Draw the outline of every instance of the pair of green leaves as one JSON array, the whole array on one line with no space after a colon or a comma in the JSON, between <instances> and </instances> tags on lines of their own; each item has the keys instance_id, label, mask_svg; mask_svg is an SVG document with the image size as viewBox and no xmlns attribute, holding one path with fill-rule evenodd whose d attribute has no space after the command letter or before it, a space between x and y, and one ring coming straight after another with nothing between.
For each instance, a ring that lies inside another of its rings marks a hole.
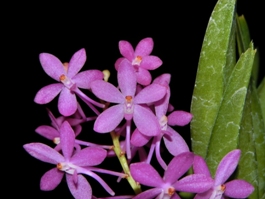
<instances>
[{"instance_id":1,"label":"pair of green leaves","mask_svg":"<svg viewBox=\"0 0 265 199\"><path fill-rule=\"evenodd\" d=\"M191 125L192 148L195 153L205 158L213 177L220 160L230 151L237 148L241 149L241 157L236 174L237 178L243 179L253 184L255 191L249 198L263 198L265 187L265 114L265 79L257 88L258 68L258 57L250 39L247 23L244 18L236 16L235 9L236 0L219 0L216 5L209 21L202 47L192 101L191 110L193 117ZM237 53L240 55L238 60L236 59ZM237 45L238 51L235 50Z\"/></svg>"}]
</instances>

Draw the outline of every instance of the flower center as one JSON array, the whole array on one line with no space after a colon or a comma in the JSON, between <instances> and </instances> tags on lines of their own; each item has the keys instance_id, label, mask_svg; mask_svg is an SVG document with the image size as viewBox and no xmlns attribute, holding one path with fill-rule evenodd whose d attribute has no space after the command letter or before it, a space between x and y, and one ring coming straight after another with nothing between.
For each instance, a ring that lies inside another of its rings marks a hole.
<instances>
[{"instance_id":1,"label":"flower center","mask_svg":"<svg viewBox=\"0 0 265 199\"><path fill-rule=\"evenodd\" d=\"M70 163L63 162L62 163L58 163L56 166L58 170L63 171L64 171L70 174L74 174L75 170L75 169L74 165L68 164Z\"/></svg>"},{"instance_id":2,"label":"flower center","mask_svg":"<svg viewBox=\"0 0 265 199\"><path fill-rule=\"evenodd\" d=\"M133 97L131 96L126 96L125 99L125 105L124 110L125 114L132 114L133 112Z\"/></svg>"},{"instance_id":3,"label":"flower center","mask_svg":"<svg viewBox=\"0 0 265 199\"><path fill-rule=\"evenodd\" d=\"M167 128L167 124L168 120L167 116L163 115L160 119L159 122L161 129L162 130L166 130Z\"/></svg>"},{"instance_id":4,"label":"flower center","mask_svg":"<svg viewBox=\"0 0 265 199\"><path fill-rule=\"evenodd\" d=\"M224 192L226 188L227 187L223 184L221 185L220 185L216 187L215 188L210 198L211 199L221 199Z\"/></svg>"},{"instance_id":5,"label":"flower center","mask_svg":"<svg viewBox=\"0 0 265 199\"><path fill-rule=\"evenodd\" d=\"M59 79L65 86L66 87L70 90L71 90L71 91L75 89L76 84L75 83L70 80L72 79L69 79L66 75L62 74L59 78Z\"/></svg>"},{"instance_id":6,"label":"flower center","mask_svg":"<svg viewBox=\"0 0 265 199\"><path fill-rule=\"evenodd\" d=\"M140 56L136 56L134 60L132 61L132 65L138 65L139 66L142 60L142 57Z\"/></svg>"},{"instance_id":7,"label":"flower center","mask_svg":"<svg viewBox=\"0 0 265 199\"><path fill-rule=\"evenodd\" d=\"M68 72L68 68L69 64L70 63L67 62L63 63L63 66L66 73Z\"/></svg>"},{"instance_id":8,"label":"flower center","mask_svg":"<svg viewBox=\"0 0 265 199\"><path fill-rule=\"evenodd\" d=\"M53 143L58 144L60 143L60 137L56 137L53 139Z\"/></svg>"},{"instance_id":9,"label":"flower center","mask_svg":"<svg viewBox=\"0 0 265 199\"><path fill-rule=\"evenodd\" d=\"M173 187L169 187L167 191L167 193L170 197L171 196L175 193L175 189Z\"/></svg>"}]
</instances>

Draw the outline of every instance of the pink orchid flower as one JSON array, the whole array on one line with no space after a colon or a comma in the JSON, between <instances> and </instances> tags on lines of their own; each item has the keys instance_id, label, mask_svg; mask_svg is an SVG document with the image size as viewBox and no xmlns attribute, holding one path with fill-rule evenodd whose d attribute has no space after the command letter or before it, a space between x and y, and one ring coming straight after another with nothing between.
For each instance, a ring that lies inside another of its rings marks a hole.
<instances>
[{"instance_id":1,"label":"pink orchid flower","mask_svg":"<svg viewBox=\"0 0 265 199\"><path fill-rule=\"evenodd\" d=\"M203 199L207 198L212 199L223 199L228 197L233 198L246 198L254 191L254 187L249 183L243 180L234 180L227 182L227 180L232 174L235 170L238 164L240 157L241 152L238 148L226 154L223 158L219 164L216 172L213 186L208 190L206 192L197 194L194 199ZM194 159L194 164L193 168L195 173L199 174L203 174L211 178L211 175L206 163L202 157L196 155Z\"/></svg>"},{"instance_id":2,"label":"pink orchid flower","mask_svg":"<svg viewBox=\"0 0 265 199\"><path fill-rule=\"evenodd\" d=\"M140 41L134 50L131 44L127 41L123 41L123 40L119 42L119 48L120 52L124 57L124 58L120 58L116 61L115 66L115 67L118 71L119 67L119 66L123 59L125 58L131 62L132 66L134 67L138 83L144 85L148 85L150 84L152 79L151 76L150 72L147 70L153 70L161 66L163 64L162 63L161 59L156 56L154 56L150 55L153 49L154 44L152 38L145 38Z\"/></svg>"},{"instance_id":3,"label":"pink orchid flower","mask_svg":"<svg viewBox=\"0 0 265 199\"><path fill-rule=\"evenodd\" d=\"M119 125L123 118L125 118L127 123L126 130L126 144L127 150L126 150L128 158L130 159L130 128L132 119L139 130L143 133L150 136L159 134L159 124L154 114L148 109L140 105L149 103L154 102L160 99L165 95L166 89L165 87L157 84L153 84L146 87L142 90L135 96L136 88L136 77L133 69L128 61L126 60L121 62L118 72L118 81L120 90L115 87L111 84L102 80L98 80L91 83L91 88L93 93L99 98L108 102L114 103L118 103L118 105L115 105L109 108L99 115L95 122L94 127L94 131L101 133L106 133L112 131Z\"/></svg>"},{"instance_id":4,"label":"pink orchid flower","mask_svg":"<svg viewBox=\"0 0 265 199\"><path fill-rule=\"evenodd\" d=\"M114 195L114 193L108 185L96 174L89 169L87 169L91 167L94 171L93 166L97 165L103 162L107 155L106 150L98 147L88 147L76 152L74 150L75 140L75 136L74 132L71 127L66 120L60 127L60 140L62 151L62 155L54 149L44 144L40 143L34 143L26 144L22 147L31 155L36 158L42 161L56 165L56 167L48 171L43 175L41 179L40 186L41 190L49 191L55 189L62 180L65 173L66 179L69 189L73 196L77 199L83 199L92 198L92 190L90 186L85 177L80 174L85 174L92 177L98 181L105 189L109 194Z\"/></svg>"},{"instance_id":5,"label":"pink orchid flower","mask_svg":"<svg viewBox=\"0 0 265 199\"><path fill-rule=\"evenodd\" d=\"M45 104L51 101L60 93L58 104L59 112L65 116L69 116L75 113L77 109L77 103L76 94L89 105L93 109L90 104L93 104L102 108L105 106L91 99L84 94L79 88L90 89L90 84L95 80L103 79L103 73L98 70L89 70L78 73L83 66L86 60L86 56L85 49L81 49L74 54L70 60L69 64L63 64L58 58L51 54L47 53L41 53L39 57L42 66L45 72L52 78L61 83L55 83L44 87L38 91L34 99L35 102L39 104ZM95 113L97 111L94 109Z\"/></svg>"}]
</instances>

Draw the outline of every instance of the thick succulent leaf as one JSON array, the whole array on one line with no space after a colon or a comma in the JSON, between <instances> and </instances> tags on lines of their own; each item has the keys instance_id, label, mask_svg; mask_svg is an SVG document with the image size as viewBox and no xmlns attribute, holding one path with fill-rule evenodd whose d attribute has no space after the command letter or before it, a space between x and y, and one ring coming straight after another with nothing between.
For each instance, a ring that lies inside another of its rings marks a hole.
<instances>
[{"instance_id":1,"label":"thick succulent leaf","mask_svg":"<svg viewBox=\"0 0 265 199\"><path fill-rule=\"evenodd\" d=\"M264 77L258 88L258 90L257 90L260 103L262 115L263 115L264 127L265 125L265 77ZM264 132L265 134L265 131Z\"/></svg>"},{"instance_id":2,"label":"thick succulent leaf","mask_svg":"<svg viewBox=\"0 0 265 199\"><path fill-rule=\"evenodd\" d=\"M209 167L212 176L218 164L225 155L232 150L237 148L238 144L238 139L240 127L247 90L249 83L251 73L254 59L255 55L255 50L250 48L240 57L232 73L223 96L223 99L220 107L218 113L212 132L207 152L206 161Z\"/></svg>"},{"instance_id":3,"label":"thick succulent leaf","mask_svg":"<svg viewBox=\"0 0 265 199\"><path fill-rule=\"evenodd\" d=\"M256 159L258 164L257 165L257 170L259 186L259 196L261 196L265 191L265 140L265 130L264 123L264 119L263 117L261 108L260 103L265 103L265 101L259 101L259 100L256 87L253 81L252 87L253 91L251 97L251 113L253 126L254 140L254 145L256 149Z\"/></svg>"},{"instance_id":4,"label":"thick succulent leaf","mask_svg":"<svg viewBox=\"0 0 265 199\"><path fill-rule=\"evenodd\" d=\"M253 134L253 126L251 112L251 102L252 104L251 97L251 87L249 87L247 96L243 113L241 124L240 126L241 126L239 134L238 147L241 151L241 156L236 174L236 178L245 180L250 183L256 188L250 197L251 198L258 198L258 191L257 186L258 188L257 171L257 164L255 155L256 151L255 148L255 144Z\"/></svg>"},{"instance_id":5,"label":"thick succulent leaf","mask_svg":"<svg viewBox=\"0 0 265 199\"><path fill-rule=\"evenodd\" d=\"M197 74L194 91L192 99L191 112L194 116L191 124L192 144L193 151L203 157L206 157L208 143L209 143L212 131L219 110L224 90L224 86L227 78L223 75L230 76L229 72L231 71L233 60L234 52L233 48L230 50L233 35L234 37L233 31L235 14L234 12L236 0L219 0L215 7L208 24L202 47Z\"/></svg>"}]
</instances>

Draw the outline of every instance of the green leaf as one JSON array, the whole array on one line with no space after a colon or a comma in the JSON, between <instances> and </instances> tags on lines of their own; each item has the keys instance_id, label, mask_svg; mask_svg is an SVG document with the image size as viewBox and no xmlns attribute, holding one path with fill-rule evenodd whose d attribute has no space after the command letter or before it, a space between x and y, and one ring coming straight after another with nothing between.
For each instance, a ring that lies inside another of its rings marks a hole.
<instances>
[{"instance_id":1,"label":"green leaf","mask_svg":"<svg viewBox=\"0 0 265 199\"><path fill-rule=\"evenodd\" d=\"M241 151L241 155L237 170L236 177L237 179L241 179L245 180L250 183L255 187L254 191L249 197L249 199L257 199L259 194L258 189L258 180L257 167L256 152L254 135L253 130L252 106L253 101L252 100L253 91L252 90L252 85L251 87L250 85L248 90L245 104L241 123L238 143L238 147Z\"/></svg>"},{"instance_id":2,"label":"green leaf","mask_svg":"<svg viewBox=\"0 0 265 199\"><path fill-rule=\"evenodd\" d=\"M252 91L251 100L251 106L252 110L251 113L253 126L255 146L256 150L256 157L258 165L257 164L257 168L259 187L259 194L260 196L264 194L265 190L265 135L264 118L262 114L261 106L256 87L255 86L253 81L252 87L253 93ZM265 102L264 100L263 103Z\"/></svg>"},{"instance_id":3,"label":"green leaf","mask_svg":"<svg viewBox=\"0 0 265 199\"><path fill-rule=\"evenodd\" d=\"M236 17L237 27L237 38L238 50L240 56L243 52L244 52L249 48L250 40L250 36L248 26L244 16L242 15L243 16L238 16Z\"/></svg>"},{"instance_id":4,"label":"green leaf","mask_svg":"<svg viewBox=\"0 0 265 199\"><path fill-rule=\"evenodd\" d=\"M236 0L219 0L216 5L213 11L210 19L208 25L204 39L200 57L194 91L192 99L191 110L193 118L191 125L192 148L193 152L205 158L207 151L212 131L222 99L226 83L234 66L235 60L235 48L233 45L233 41L235 36L234 31L235 25L235 6Z\"/></svg>"},{"instance_id":5,"label":"green leaf","mask_svg":"<svg viewBox=\"0 0 265 199\"><path fill-rule=\"evenodd\" d=\"M218 164L225 155L232 150L237 148L238 144L238 139L240 127L246 96L247 90L249 83L254 59L256 50L249 48L246 52L242 54L237 63L231 75L223 97L213 129L210 140L206 157L206 161L209 167L211 174L213 175L216 169Z\"/></svg>"},{"instance_id":6,"label":"green leaf","mask_svg":"<svg viewBox=\"0 0 265 199\"><path fill-rule=\"evenodd\" d=\"M236 18L237 26L236 33L237 43L239 55L240 55L244 52L250 47L251 48L253 48L253 44L251 41L249 30L247 23L243 15L241 16L237 16ZM257 84L259 68L259 54L257 51L253 66L252 75L255 85Z\"/></svg>"},{"instance_id":7,"label":"green leaf","mask_svg":"<svg viewBox=\"0 0 265 199\"><path fill-rule=\"evenodd\" d=\"M264 122L264 127L265 125L265 77L264 77L258 88L258 95L260 103L262 113Z\"/></svg>"}]
</instances>

